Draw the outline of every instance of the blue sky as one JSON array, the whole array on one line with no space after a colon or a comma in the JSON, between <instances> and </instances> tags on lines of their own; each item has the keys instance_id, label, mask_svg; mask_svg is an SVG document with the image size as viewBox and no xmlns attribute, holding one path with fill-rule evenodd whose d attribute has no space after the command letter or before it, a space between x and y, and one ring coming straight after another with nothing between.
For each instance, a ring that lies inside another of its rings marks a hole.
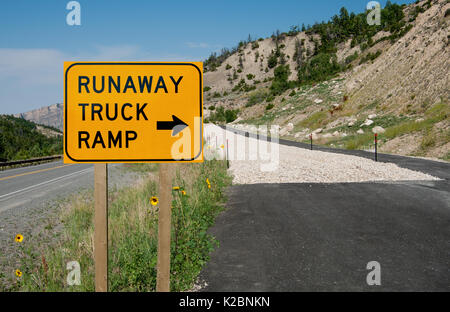
<instances>
[{"instance_id":1,"label":"blue sky","mask_svg":"<svg viewBox=\"0 0 450 312\"><path fill-rule=\"evenodd\" d=\"M81 26L67 26L66 21L68 0L48 0L44 1L22 0L3 0L0 6L0 113L12 114L26 111L63 101L63 61L203 61L212 51L218 51L223 47L231 48L250 34L255 38L270 36L276 29L287 31L291 25L312 24L316 21L329 20L343 5L351 12L363 12L368 1L354 0L341 1L329 0L302 1L284 0L197 1L109 0L79 0L81 7ZM395 3L411 3L411 0L395 1ZM383 7L387 0L381 0Z\"/></svg>"}]
</instances>

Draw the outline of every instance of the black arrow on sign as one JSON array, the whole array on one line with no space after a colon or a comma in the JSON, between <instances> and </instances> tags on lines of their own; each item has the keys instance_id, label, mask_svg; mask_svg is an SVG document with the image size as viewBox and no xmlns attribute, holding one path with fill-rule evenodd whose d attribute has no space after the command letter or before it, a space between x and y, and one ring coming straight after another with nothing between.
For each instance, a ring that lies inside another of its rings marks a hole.
<instances>
[{"instance_id":1,"label":"black arrow on sign","mask_svg":"<svg viewBox=\"0 0 450 312\"><path fill-rule=\"evenodd\" d=\"M157 130L172 130L172 136L174 136L180 132L185 128L189 126L184 122L174 115L172 115L172 117L173 121L157 121Z\"/></svg>"}]
</instances>

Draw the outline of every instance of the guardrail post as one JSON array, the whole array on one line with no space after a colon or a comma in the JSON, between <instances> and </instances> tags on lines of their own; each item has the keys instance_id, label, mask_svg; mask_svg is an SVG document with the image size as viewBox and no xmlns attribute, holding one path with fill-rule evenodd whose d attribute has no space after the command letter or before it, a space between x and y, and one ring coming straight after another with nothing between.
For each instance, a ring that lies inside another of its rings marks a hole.
<instances>
[{"instance_id":1,"label":"guardrail post","mask_svg":"<svg viewBox=\"0 0 450 312\"><path fill-rule=\"evenodd\" d=\"M375 161L377 161L377 134L376 132L374 136L375 148Z\"/></svg>"},{"instance_id":2,"label":"guardrail post","mask_svg":"<svg viewBox=\"0 0 450 312\"><path fill-rule=\"evenodd\" d=\"M226 154L227 168L231 167L229 165L229 158L228 143L228 138L226 141Z\"/></svg>"},{"instance_id":3,"label":"guardrail post","mask_svg":"<svg viewBox=\"0 0 450 312\"><path fill-rule=\"evenodd\" d=\"M25 160L10 161L4 162L0 162L0 167L12 166L24 164L33 163L58 159L62 158L62 155L56 155L54 156L50 156L35 158L33 158Z\"/></svg>"}]
</instances>

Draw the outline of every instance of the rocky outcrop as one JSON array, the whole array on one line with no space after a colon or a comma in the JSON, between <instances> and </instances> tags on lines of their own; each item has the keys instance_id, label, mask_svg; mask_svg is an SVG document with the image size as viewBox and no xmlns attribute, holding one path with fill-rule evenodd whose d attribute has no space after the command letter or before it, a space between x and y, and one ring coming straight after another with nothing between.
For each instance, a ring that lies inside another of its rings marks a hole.
<instances>
[{"instance_id":1,"label":"rocky outcrop","mask_svg":"<svg viewBox=\"0 0 450 312\"><path fill-rule=\"evenodd\" d=\"M44 107L23 113L17 114L16 113L15 117L22 118L36 123L53 127L63 131L63 124L64 120L63 115L64 109L62 103L58 103L48 106Z\"/></svg>"}]
</instances>

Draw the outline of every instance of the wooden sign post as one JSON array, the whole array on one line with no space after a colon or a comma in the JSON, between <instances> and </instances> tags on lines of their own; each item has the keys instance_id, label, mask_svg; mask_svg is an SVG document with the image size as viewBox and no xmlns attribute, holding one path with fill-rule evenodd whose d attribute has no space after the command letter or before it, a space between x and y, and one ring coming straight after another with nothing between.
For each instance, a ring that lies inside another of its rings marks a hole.
<instances>
[{"instance_id":1,"label":"wooden sign post","mask_svg":"<svg viewBox=\"0 0 450 312\"><path fill-rule=\"evenodd\" d=\"M95 290L98 292L108 292L108 175L107 164L102 163L94 165L94 189L95 205L94 228L94 251L95 273Z\"/></svg>"},{"instance_id":2,"label":"wooden sign post","mask_svg":"<svg viewBox=\"0 0 450 312\"><path fill-rule=\"evenodd\" d=\"M156 291L161 292L170 292L170 262L171 250L170 246L171 240L171 210L172 198L171 194L172 186L170 164L162 163L159 170L159 195L160 199L159 204L158 231L158 247L157 270L157 282Z\"/></svg>"},{"instance_id":3,"label":"wooden sign post","mask_svg":"<svg viewBox=\"0 0 450 312\"><path fill-rule=\"evenodd\" d=\"M170 261L172 181L170 162L203 162L203 64L199 62L168 63L154 62L64 62L64 163L94 163L95 186L94 249L95 275L95 289L99 292L108 292L108 176L107 163L161 163L160 167L157 278L157 291L170 292Z\"/></svg>"}]
</instances>

